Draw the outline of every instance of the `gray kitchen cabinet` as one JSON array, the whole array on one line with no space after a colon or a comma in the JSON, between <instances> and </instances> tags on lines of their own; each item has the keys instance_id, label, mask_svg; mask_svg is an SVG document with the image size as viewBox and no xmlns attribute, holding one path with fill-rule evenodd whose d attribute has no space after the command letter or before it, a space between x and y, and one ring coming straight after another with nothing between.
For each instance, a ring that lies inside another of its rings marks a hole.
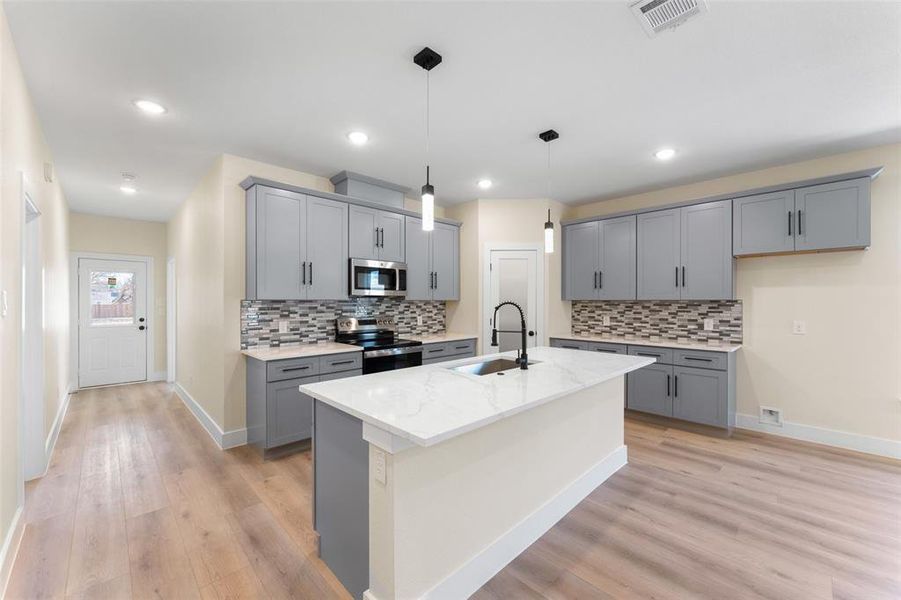
<instances>
[{"instance_id":1,"label":"gray kitchen cabinet","mask_svg":"<svg viewBox=\"0 0 901 600\"><path fill-rule=\"evenodd\" d=\"M737 256L794 251L794 215L795 193L793 189L733 199L733 254Z\"/></svg>"},{"instance_id":2,"label":"gray kitchen cabinet","mask_svg":"<svg viewBox=\"0 0 901 600\"><path fill-rule=\"evenodd\" d=\"M564 259L564 300L592 300L597 299L598 292L597 285L598 258L599 252L599 221L564 226L563 236L565 240L563 248Z\"/></svg>"},{"instance_id":3,"label":"gray kitchen cabinet","mask_svg":"<svg viewBox=\"0 0 901 600\"><path fill-rule=\"evenodd\" d=\"M348 205L337 201L305 195L257 184L246 191L246 298L251 299L346 299L347 239Z\"/></svg>"},{"instance_id":4,"label":"gray kitchen cabinet","mask_svg":"<svg viewBox=\"0 0 901 600\"><path fill-rule=\"evenodd\" d=\"M455 226L436 222L434 231L429 232L423 231L421 219L413 217L405 217L405 243L407 250L407 300L459 300L459 228Z\"/></svg>"},{"instance_id":5,"label":"gray kitchen cabinet","mask_svg":"<svg viewBox=\"0 0 901 600\"><path fill-rule=\"evenodd\" d=\"M681 243L681 208L641 214L637 216L637 299L642 300L653 300L657 299L676 300L680 298L679 278Z\"/></svg>"},{"instance_id":6,"label":"gray kitchen cabinet","mask_svg":"<svg viewBox=\"0 0 901 600\"><path fill-rule=\"evenodd\" d=\"M622 344L599 342L589 342L588 345L587 350L597 352L617 354L628 354L628 349L626 345Z\"/></svg>"},{"instance_id":7,"label":"gray kitchen cabinet","mask_svg":"<svg viewBox=\"0 0 901 600\"><path fill-rule=\"evenodd\" d=\"M865 177L733 199L733 252L735 256L742 256L775 253L864 248L870 245L870 177Z\"/></svg>"},{"instance_id":8,"label":"gray kitchen cabinet","mask_svg":"<svg viewBox=\"0 0 901 600\"><path fill-rule=\"evenodd\" d=\"M441 342L437 343L423 344L422 364L425 365L464 358L472 357L476 356L476 339L470 339L468 340L458 340L451 342Z\"/></svg>"},{"instance_id":9,"label":"gray kitchen cabinet","mask_svg":"<svg viewBox=\"0 0 901 600\"><path fill-rule=\"evenodd\" d=\"M549 343L551 347L579 350L588 350L589 342L586 341L574 340L563 338L550 338Z\"/></svg>"},{"instance_id":10,"label":"gray kitchen cabinet","mask_svg":"<svg viewBox=\"0 0 901 600\"><path fill-rule=\"evenodd\" d=\"M313 420L312 398L300 392L298 388L302 385L362 374L362 352L345 353L269 361L261 361L248 356L246 360L246 408L247 442L265 452L274 448L309 438L312 434Z\"/></svg>"},{"instance_id":11,"label":"gray kitchen cabinet","mask_svg":"<svg viewBox=\"0 0 901 600\"><path fill-rule=\"evenodd\" d=\"M683 207L681 213L680 252L681 261L680 284L680 299L687 300L733 299L734 295L733 281L734 263L732 252L732 202L728 200Z\"/></svg>"},{"instance_id":12,"label":"gray kitchen cabinet","mask_svg":"<svg viewBox=\"0 0 901 600\"><path fill-rule=\"evenodd\" d=\"M672 366L655 363L629 373L627 377L627 407L633 410L667 416L673 416L672 378L673 380Z\"/></svg>"},{"instance_id":13,"label":"gray kitchen cabinet","mask_svg":"<svg viewBox=\"0 0 901 600\"><path fill-rule=\"evenodd\" d=\"M680 366L673 366L673 383L672 416L687 421L722 427L727 427L728 404L722 400L727 397L727 389L728 385L727 372L715 370Z\"/></svg>"},{"instance_id":14,"label":"gray kitchen cabinet","mask_svg":"<svg viewBox=\"0 0 901 600\"><path fill-rule=\"evenodd\" d=\"M400 214L362 206L352 205L350 209L349 221L350 251L350 257L357 258L397 262L405 262L404 225L405 216Z\"/></svg>"},{"instance_id":15,"label":"gray kitchen cabinet","mask_svg":"<svg viewBox=\"0 0 901 600\"><path fill-rule=\"evenodd\" d=\"M564 300L634 300L636 296L636 216L629 216L571 225L564 227Z\"/></svg>"},{"instance_id":16,"label":"gray kitchen cabinet","mask_svg":"<svg viewBox=\"0 0 901 600\"><path fill-rule=\"evenodd\" d=\"M870 245L870 178L863 178L808 187L796 190L795 199L796 220L795 243L795 250L800 251L851 248L862 248Z\"/></svg>"}]
</instances>

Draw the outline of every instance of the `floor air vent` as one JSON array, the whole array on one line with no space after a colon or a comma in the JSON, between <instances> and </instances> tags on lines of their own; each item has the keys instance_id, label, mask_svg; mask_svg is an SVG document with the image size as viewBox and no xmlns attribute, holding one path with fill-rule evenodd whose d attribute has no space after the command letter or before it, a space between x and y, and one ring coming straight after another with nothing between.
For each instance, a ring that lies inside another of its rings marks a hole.
<instances>
[{"instance_id":1,"label":"floor air vent","mask_svg":"<svg viewBox=\"0 0 901 600\"><path fill-rule=\"evenodd\" d=\"M706 0L640 0L631 4L632 11L649 37L653 37L663 30L674 28L682 24L687 20L702 13L707 11Z\"/></svg>"}]
</instances>

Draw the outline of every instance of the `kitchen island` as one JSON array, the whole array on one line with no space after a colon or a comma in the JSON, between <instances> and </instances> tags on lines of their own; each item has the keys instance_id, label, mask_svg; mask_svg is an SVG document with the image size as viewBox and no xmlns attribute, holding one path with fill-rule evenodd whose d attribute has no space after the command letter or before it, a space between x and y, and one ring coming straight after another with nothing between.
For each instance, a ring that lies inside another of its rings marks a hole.
<instances>
[{"instance_id":1,"label":"kitchen island","mask_svg":"<svg viewBox=\"0 0 901 600\"><path fill-rule=\"evenodd\" d=\"M300 391L314 398L314 524L320 536L320 555L354 596L373 600L468 597L626 462L623 429L624 374L653 363L651 358L543 347L530 349L530 369L513 369L481 376L453 368L499 358L512 358L512 352L302 386Z\"/></svg>"}]
</instances>

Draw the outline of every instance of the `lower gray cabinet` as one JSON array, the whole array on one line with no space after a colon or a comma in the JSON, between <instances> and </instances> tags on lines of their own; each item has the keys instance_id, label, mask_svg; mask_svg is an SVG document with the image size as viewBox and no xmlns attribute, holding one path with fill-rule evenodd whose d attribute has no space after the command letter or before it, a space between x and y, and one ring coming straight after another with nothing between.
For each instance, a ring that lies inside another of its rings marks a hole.
<instances>
[{"instance_id":1,"label":"lower gray cabinet","mask_svg":"<svg viewBox=\"0 0 901 600\"><path fill-rule=\"evenodd\" d=\"M561 338L550 338L549 343L551 347L579 350L588 350L588 342Z\"/></svg>"},{"instance_id":2,"label":"lower gray cabinet","mask_svg":"<svg viewBox=\"0 0 901 600\"><path fill-rule=\"evenodd\" d=\"M727 427L727 403L723 402L727 395L727 372L698 368L674 366L673 371L674 394L672 400L672 416L681 419L698 423L722 427Z\"/></svg>"},{"instance_id":3,"label":"lower gray cabinet","mask_svg":"<svg viewBox=\"0 0 901 600\"><path fill-rule=\"evenodd\" d=\"M452 360L476 356L476 339L470 339L468 340L459 340L452 342L435 343L423 345L422 365L427 365Z\"/></svg>"},{"instance_id":4,"label":"lower gray cabinet","mask_svg":"<svg viewBox=\"0 0 901 600\"><path fill-rule=\"evenodd\" d=\"M617 354L627 354L628 350L627 346L622 344L599 342L590 342L587 349L590 351L597 352Z\"/></svg>"},{"instance_id":5,"label":"lower gray cabinet","mask_svg":"<svg viewBox=\"0 0 901 600\"><path fill-rule=\"evenodd\" d=\"M266 400L267 422L265 448L271 448L310 438L312 433L312 398L299 392L298 387L305 384L315 383L319 381L318 376L285 380L266 384Z\"/></svg>"},{"instance_id":6,"label":"lower gray cabinet","mask_svg":"<svg viewBox=\"0 0 901 600\"><path fill-rule=\"evenodd\" d=\"M672 379L672 366L656 364L656 363L630 373L627 377L627 405L629 409L666 416L673 416Z\"/></svg>"}]
</instances>

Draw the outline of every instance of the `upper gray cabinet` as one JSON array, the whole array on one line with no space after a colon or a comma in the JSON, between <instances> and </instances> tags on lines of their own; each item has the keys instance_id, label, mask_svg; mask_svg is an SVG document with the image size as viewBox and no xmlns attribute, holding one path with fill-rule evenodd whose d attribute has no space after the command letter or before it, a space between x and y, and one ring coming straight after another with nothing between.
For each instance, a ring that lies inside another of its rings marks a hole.
<instances>
[{"instance_id":1,"label":"upper gray cabinet","mask_svg":"<svg viewBox=\"0 0 901 600\"><path fill-rule=\"evenodd\" d=\"M636 216L629 216L571 225L564 227L564 300L634 300L636 296Z\"/></svg>"},{"instance_id":2,"label":"upper gray cabinet","mask_svg":"<svg viewBox=\"0 0 901 600\"><path fill-rule=\"evenodd\" d=\"M404 215L367 207L352 205L350 209L349 224L350 246L350 257L357 258L397 262L405 262Z\"/></svg>"},{"instance_id":3,"label":"upper gray cabinet","mask_svg":"<svg viewBox=\"0 0 901 600\"><path fill-rule=\"evenodd\" d=\"M733 202L733 253L738 256L804 251L863 248L870 245L870 176L855 179L805 187L796 189L737 198Z\"/></svg>"},{"instance_id":4,"label":"upper gray cabinet","mask_svg":"<svg viewBox=\"0 0 901 600\"><path fill-rule=\"evenodd\" d=\"M341 299L346 297L347 241L348 206L344 203L265 186L255 185L246 191L246 298L251 299Z\"/></svg>"},{"instance_id":5,"label":"upper gray cabinet","mask_svg":"<svg viewBox=\"0 0 901 600\"><path fill-rule=\"evenodd\" d=\"M405 243L407 250L407 300L459 300L459 227L452 225L436 222L434 231L429 232L423 231L421 219L407 216L405 224Z\"/></svg>"},{"instance_id":6,"label":"upper gray cabinet","mask_svg":"<svg viewBox=\"0 0 901 600\"><path fill-rule=\"evenodd\" d=\"M637 297L641 300L730 299L734 298L731 215L731 201L726 200L640 214L637 219Z\"/></svg>"}]
</instances>

